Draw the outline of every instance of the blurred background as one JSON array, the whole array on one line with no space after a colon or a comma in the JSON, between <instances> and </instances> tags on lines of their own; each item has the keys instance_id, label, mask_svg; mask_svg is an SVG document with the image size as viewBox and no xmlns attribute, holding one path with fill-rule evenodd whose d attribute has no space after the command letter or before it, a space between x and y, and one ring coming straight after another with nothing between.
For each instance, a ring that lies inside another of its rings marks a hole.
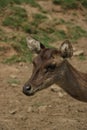
<instances>
[{"instance_id":1,"label":"blurred background","mask_svg":"<svg viewBox=\"0 0 87 130\"><path fill-rule=\"evenodd\" d=\"M73 43L77 43L83 38L87 38L87 0L47 0L49 1L43 0L0 0L0 55L3 55L0 59L2 62L7 63L22 62L20 61L26 62L31 61L32 57L32 55L27 48L26 43L26 36L32 36L41 42L46 46L48 47L53 46L58 46L58 44L62 42L66 39L68 39Z\"/></svg>"}]
</instances>

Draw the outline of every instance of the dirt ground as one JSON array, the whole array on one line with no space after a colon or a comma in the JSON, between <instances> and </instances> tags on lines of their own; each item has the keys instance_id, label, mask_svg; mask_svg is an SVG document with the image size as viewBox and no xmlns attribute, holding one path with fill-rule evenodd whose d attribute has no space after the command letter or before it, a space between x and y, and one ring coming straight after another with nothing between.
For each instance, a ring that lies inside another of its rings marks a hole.
<instances>
[{"instance_id":1,"label":"dirt ground","mask_svg":"<svg viewBox=\"0 0 87 130\"><path fill-rule=\"evenodd\" d=\"M61 89L60 89L56 92L51 91L51 88L41 91L35 94L34 96L30 97L26 96L22 93L22 89L23 85L29 78L31 74L32 70L32 64L24 63L20 63L12 65L0 64L0 130L64 130L87 130L87 103L84 103L74 99L67 94ZM83 72L87 72L87 60L80 60L76 57L73 57L70 62L79 70ZM80 40L81 43L83 42L83 44L79 44L75 45L80 49L83 49L87 59L87 54L86 50L87 46L86 39L82 39L82 41Z\"/></svg>"}]
</instances>

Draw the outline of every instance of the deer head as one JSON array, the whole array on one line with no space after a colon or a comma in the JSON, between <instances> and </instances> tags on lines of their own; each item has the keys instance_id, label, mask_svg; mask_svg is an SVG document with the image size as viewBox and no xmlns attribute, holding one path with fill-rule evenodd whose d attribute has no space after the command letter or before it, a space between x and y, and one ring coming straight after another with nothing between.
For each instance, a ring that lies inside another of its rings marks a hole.
<instances>
[{"instance_id":1,"label":"deer head","mask_svg":"<svg viewBox=\"0 0 87 130\"><path fill-rule=\"evenodd\" d=\"M57 80L60 80L64 74L65 72L64 65L64 61L67 61L64 59L72 57L73 53L73 49L71 43L67 40L65 41L61 44L61 45L59 49L50 48L46 48L43 44L40 43L39 46L39 51L35 51L39 53L38 54L33 60L33 71L31 77L25 84L23 88L23 93L27 95L32 95L36 92L43 89L48 87L53 84L57 82ZM32 43L34 42L31 43L33 44L36 42ZM33 40L34 39L30 40L33 41Z\"/></svg>"}]
</instances>

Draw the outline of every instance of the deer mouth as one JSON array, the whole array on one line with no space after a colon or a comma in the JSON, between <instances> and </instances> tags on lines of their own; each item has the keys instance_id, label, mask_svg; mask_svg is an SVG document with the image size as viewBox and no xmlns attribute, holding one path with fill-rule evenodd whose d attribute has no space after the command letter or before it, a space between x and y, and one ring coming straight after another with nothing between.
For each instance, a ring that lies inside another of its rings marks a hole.
<instances>
[{"instance_id":1,"label":"deer mouth","mask_svg":"<svg viewBox=\"0 0 87 130\"><path fill-rule=\"evenodd\" d=\"M35 87L33 87L29 85L25 85L23 88L23 93L28 96L32 96L37 92L47 88L51 85L52 85L53 81L51 79L47 79L49 80L45 81L45 83L42 83Z\"/></svg>"},{"instance_id":2,"label":"deer mouth","mask_svg":"<svg viewBox=\"0 0 87 130\"><path fill-rule=\"evenodd\" d=\"M33 96L36 92L41 90L43 87L42 88L43 84L40 84L38 87L34 88L29 85L28 86L24 86L23 89L23 93L28 96Z\"/></svg>"}]
</instances>

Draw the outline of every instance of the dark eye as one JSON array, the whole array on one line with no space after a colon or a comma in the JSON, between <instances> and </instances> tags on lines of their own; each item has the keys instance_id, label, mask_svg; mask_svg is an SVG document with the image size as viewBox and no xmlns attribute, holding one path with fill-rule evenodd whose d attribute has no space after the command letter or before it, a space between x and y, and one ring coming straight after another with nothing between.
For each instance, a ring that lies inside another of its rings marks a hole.
<instances>
[{"instance_id":1,"label":"dark eye","mask_svg":"<svg viewBox=\"0 0 87 130\"><path fill-rule=\"evenodd\" d=\"M36 60L33 60L32 62L35 67L37 63Z\"/></svg>"},{"instance_id":2,"label":"dark eye","mask_svg":"<svg viewBox=\"0 0 87 130\"><path fill-rule=\"evenodd\" d=\"M55 64L51 64L47 66L46 65L46 70L49 71L53 71L56 67L56 65Z\"/></svg>"},{"instance_id":3,"label":"dark eye","mask_svg":"<svg viewBox=\"0 0 87 130\"><path fill-rule=\"evenodd\" d=\"M35 67L36 65L36 63L34 61L32 62Z\"/></svg>"}]
</instances>

